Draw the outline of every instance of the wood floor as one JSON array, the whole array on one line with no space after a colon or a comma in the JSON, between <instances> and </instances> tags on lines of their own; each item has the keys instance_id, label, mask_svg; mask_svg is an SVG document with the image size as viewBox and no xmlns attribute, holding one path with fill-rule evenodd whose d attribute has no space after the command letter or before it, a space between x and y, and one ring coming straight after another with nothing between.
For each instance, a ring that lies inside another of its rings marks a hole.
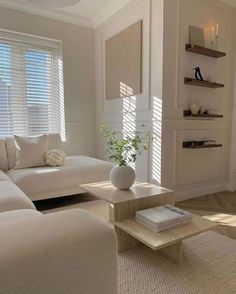
<instances>
[{"instance_id":1,"label":"wood floor","mask_svg":"<svg viewBox=\"0 0 236 294\"><path fill-rule=\"evenodd\" d=\"M183 201L176 203L176 206L185 209L201 216L207 219L218 222L219 226L213 230L231 238L236 239L236 193L229 192L225 191L226 192L221 192Z\"/></svg>"}]
</instances>

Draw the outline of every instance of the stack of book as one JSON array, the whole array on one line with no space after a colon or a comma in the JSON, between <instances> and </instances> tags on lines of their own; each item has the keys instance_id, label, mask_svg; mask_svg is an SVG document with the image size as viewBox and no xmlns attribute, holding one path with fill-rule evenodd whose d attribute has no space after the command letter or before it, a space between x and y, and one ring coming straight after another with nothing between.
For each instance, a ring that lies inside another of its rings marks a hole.
<instances>
[{"instance_id":1,"label":"stack of book","mask_svg":"<svg viewBox=\"0 0 236 294\"><path fill-rule=\"evenodd\" d=\"M152 208L139 211L136 212L136 220L156 232L158 232L170 229L179 226L192 222L192 214L189 212L180 209L171 205L167 204L167 205L160 206Z\"/></svg>"}]
</instances>

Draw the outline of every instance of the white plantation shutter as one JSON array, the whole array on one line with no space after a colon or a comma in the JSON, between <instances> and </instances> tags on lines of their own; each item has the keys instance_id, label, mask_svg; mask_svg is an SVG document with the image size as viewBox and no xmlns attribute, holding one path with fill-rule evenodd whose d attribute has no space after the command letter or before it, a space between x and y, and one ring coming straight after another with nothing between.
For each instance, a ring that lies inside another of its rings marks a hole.
<instances>
[{"instance_id":1,"label":"white plantation shutter","mask_svg":"<svg viewBox=\"0 0 236 294\"><path fill-rule=\"evenodd\" d=\"M41 38L25 35L12 33L4 31L0 31L0 136L2 137L17 134L21 135L32 136L48 132L53 132L60 133L63 139L65 139L64 122L64 104L63 81L63 75L61 51L61 43L58 41L46 40Z\"/></svg>"}]
</instances>

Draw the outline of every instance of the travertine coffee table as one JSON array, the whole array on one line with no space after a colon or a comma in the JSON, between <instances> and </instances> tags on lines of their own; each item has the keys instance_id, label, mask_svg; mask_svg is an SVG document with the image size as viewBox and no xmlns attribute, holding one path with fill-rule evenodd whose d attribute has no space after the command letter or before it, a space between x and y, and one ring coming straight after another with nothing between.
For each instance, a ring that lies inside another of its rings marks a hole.
<instances>
[{"instance_id":1,"label":"travertine coffee table","mask_svg":"<svg viewBox=\"0 0 236 294\"><path fill-rule=\"evenodd\" d=\"M98 198L104 200L109 203L109 220L114 226L117 235L119 252L121 252L135 247L142 243L159 252L173 259L175 262L180 263L182 258L182 244L183 240L190 237L211 229L217 225L213 222L205 219L194 214L192 223L157 233L136 221L135 216L136 211L153 207L165 204L170 204L174 205L175 201L174 198L173 191L148 183L137 182L128 190L119 190L113 187L109 181L81 185L81 188Z\"/></svg>"}]
</instances>

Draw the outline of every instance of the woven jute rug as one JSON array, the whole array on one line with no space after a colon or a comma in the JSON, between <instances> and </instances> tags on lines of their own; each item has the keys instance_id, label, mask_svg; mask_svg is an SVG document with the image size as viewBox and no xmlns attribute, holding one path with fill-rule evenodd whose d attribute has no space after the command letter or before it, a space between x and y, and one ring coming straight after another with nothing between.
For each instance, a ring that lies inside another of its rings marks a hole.
<instances>
[{"instance_id":1,"label":"woven jute rug","mask_svg":"<svg viewBox=\"0 0 236 294\"><path fill-rule=\"evenodd\" d=\"M119 268L119 294L212 294L236 294L236 241L214 232L208 232L189 239L184 242L184 255L182 264L178 265L174 263L167 258L152 250L144 246L122 253L118 258Z\"/></svg>"}]
</instances>

